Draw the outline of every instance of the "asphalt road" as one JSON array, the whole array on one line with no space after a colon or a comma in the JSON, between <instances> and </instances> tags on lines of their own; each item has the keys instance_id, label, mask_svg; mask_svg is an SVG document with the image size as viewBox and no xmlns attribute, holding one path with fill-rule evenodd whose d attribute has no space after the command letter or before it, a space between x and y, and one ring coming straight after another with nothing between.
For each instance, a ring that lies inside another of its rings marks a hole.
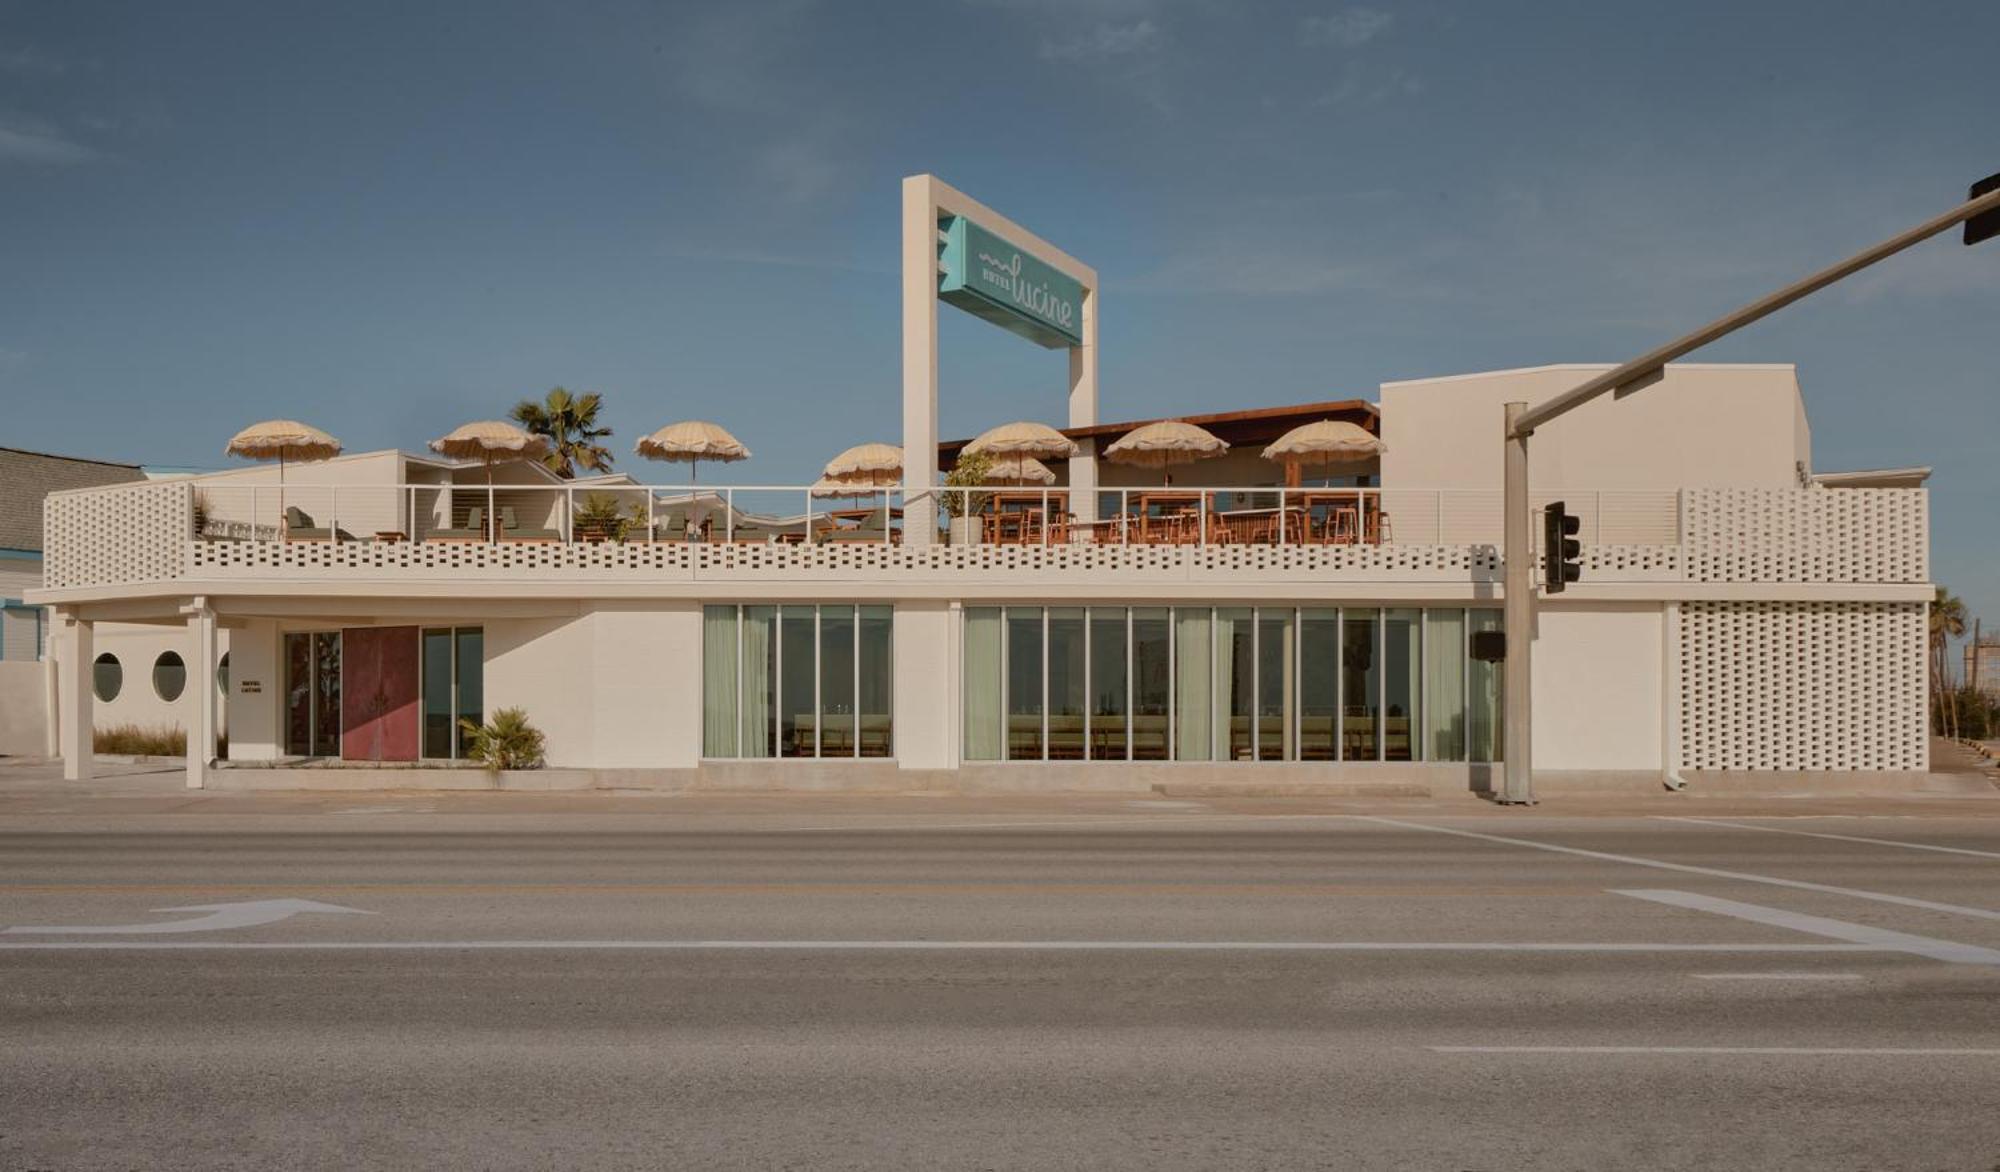
<instances>
[{"instance_id":1,"label":"asphalt road","mask_svg":"<svg viewBox=\"0 0 2000 1172\"><path fill-rule=\"evenodd\" d=\"M2000 1146L2000 820L1976 817L1568 818L1536 813L1243 816L1196 803L1132 803L1128 813L800 816L769 812L470 816L388 813L358 802L311 816L5 818L0 827L0 1092L0 1168L667 1167L1693 1169L1994 1169ZM371 913L285 912L291 898Z\"/></svg>"}]
</instances>

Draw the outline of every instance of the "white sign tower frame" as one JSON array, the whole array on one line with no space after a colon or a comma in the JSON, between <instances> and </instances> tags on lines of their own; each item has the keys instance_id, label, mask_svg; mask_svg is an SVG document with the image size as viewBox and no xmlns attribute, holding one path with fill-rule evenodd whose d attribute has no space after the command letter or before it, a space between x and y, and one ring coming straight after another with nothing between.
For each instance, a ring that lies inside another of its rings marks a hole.
<instances>
[{"instance_id":1,"label":"white sign tower frame","mask_svg":"<svg viewBox=\"0 0 2000 1172\"><path fill-rule=\"evenodd\" d=\"M1080 343L1068 347L1068 427L1092 427L1098 423L1097 272L1006 217L928 173L904 178L902 188L902 335L905 520L902 537L906 545L931 545L937 538L935 486L937 482L938 401L939 218L962 215L1081 284ZM1079 454L1068 461L1069 508L1081 520L1095 520L1098 484L1095 440L1081 442Z\"/></svg>"}]
</instances>

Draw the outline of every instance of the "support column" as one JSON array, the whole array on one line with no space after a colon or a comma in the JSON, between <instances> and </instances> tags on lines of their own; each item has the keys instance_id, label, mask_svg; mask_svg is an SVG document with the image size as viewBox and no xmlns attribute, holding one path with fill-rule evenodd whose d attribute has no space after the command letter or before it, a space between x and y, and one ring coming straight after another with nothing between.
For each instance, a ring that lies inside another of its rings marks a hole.
<instances>
[{"instance_id":1,"label":"support column","mask_svg":"<svg viewBox=\"0 0 2000 1172\"><path fill-rule=\"evenodd\" d=\"M210 766L215 754L217 723L217 693L215 685L217 670L216 616L205 597L197 597L192 605L183 609L192 641L193 660L187 685L194 693L192 717L187 737L186 784L189 789L204 788Z\"/></svg>"},{"instance_id":2,"label":"support column","mask_svg":"<svg viewBox=\"0 0 2000 1172\"><path fill-rule=\"evenodd\" d=\"M1503 804L1532 804L1532 692L1531 651L1534 639L1533 580L1534 557L1531 542L1527 435L1513 436L1515 421L1526 409L1526 402L1508 402L1504 415L1505 457L1503 505L1504 573L1504 622L1505 626L1503 784L1500 800Z\"/></svg>"},{"instance_id":3,"label":"support column","mask_svg":"<svg viewBox=\"0 0 2000 1172\"><path fill-rule=\"evenodd\" d=\"M64 610L59 617L61 662L58 669L60 701L56 712L52 714L58 723L65 781L88 780L94 776L94 697L92 689L93 662L95 658L93 622Z\"/></svg>"},{"instance_id":4,"label":"support column","mask_svg":"<svg viewBox=\"0 0 2000 1172\"><path fill-rule=\"evenodd\" d=\"M929 174L905 178L902 189L902 321L904 508L903 542L909 546L928 546L937 539L936 499L927 491L936 485L938 360L937 356L938 252L935 180Z\"/></svg>"},{"instance_id":5,"label":"support column","mask_svg":"<svg viewBox=\"0 0 2000 1172\"><path fill-rule=\"evenodd\" d=\"M1097 289L1085 288L1081 308L1081 344L1069 349L1068 425L1072 428L1096 426L1098 419L1098 384ZM1080 522L1097 520L1097 458L1095 440L1085 440L1079 454L1069 460L1068 481L1071 490L1069 508Z\"/></svg>"}]
</instances>

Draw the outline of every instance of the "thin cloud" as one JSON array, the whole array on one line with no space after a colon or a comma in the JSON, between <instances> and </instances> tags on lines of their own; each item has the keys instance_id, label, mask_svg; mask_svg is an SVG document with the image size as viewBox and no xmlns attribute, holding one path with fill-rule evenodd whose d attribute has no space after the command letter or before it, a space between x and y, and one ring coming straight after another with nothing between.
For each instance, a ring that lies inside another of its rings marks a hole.
<instances>
[{"instance_id":1,"label":"thin cloud","mask_svg":"<svg viewBox=\"0 0 2000 1172\"><path fill-rule=\"evenodd\" d=\"M97 156L96 151L65 136L54 125L34 120L14 118L0 121L0 162L61 166L83 163Z\"/></svg>"},{"instance_id":2,"label":"thin cloud","mask_svg":"<svg viewBox=\"0 0 2000 1172\"><path fill-rule=\"evenodd\" d=\"M1354 49L1384 34L1393 24L1393 13L1366 7L1354 7L1326 15L1306 17L1301 23L1300 40L1306 46Z\"/></svg>"},{"instance_id":3,"label":"thin cloud","mask_svg":"<svg viewBox=\"0 0 2000 1172\"><path fill-rule=\"evenodd\" d=\"M0 48L0 74L30 77L53 77L65 74L69 67L67 62L53 55L30 47Z\"/></svg>"},{"instance_id":4,"label":"thin cloud","mask_svg":"<svg viewBox=\"0 0 2000 1172\"><path fill-rule=\"evenodd\" d=\"M1164 42L1161 30L1149 17L1127 24L1101 23L1089 32L1063 41L1043 40L1037 55L1045 62L1064 64L1089 64L1157 52Z\"/></svg>"}]
</instances>

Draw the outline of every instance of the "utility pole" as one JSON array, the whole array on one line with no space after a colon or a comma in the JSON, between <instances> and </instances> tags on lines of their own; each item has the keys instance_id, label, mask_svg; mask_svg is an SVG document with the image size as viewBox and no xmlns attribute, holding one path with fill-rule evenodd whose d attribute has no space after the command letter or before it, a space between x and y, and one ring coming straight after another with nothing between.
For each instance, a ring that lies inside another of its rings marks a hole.
<instances>
[{"instance_id":1,"label":"utility pole","mask_svg":"<svg viewBox=\"0 0 2000 1172\"><path fill-rule=\"evenodd\" d=\"M1967 202L1752 303L1534 407L1507 403L1502 433L1506 446L1504 490L1504 620L1506 625L1505 722L1502 805L1533 804L1531 731L1528 718L1532 684L1531 656L1535 609L1532 594L1527 441L1539 427L1613 390L1642 385L1660 375L1666 364L1759 320L1819 290L1962 223L1967 225L1964 242L1969 245L2000 234L2000 174L1975 182Z\"/></svg>"}]
</instances>

